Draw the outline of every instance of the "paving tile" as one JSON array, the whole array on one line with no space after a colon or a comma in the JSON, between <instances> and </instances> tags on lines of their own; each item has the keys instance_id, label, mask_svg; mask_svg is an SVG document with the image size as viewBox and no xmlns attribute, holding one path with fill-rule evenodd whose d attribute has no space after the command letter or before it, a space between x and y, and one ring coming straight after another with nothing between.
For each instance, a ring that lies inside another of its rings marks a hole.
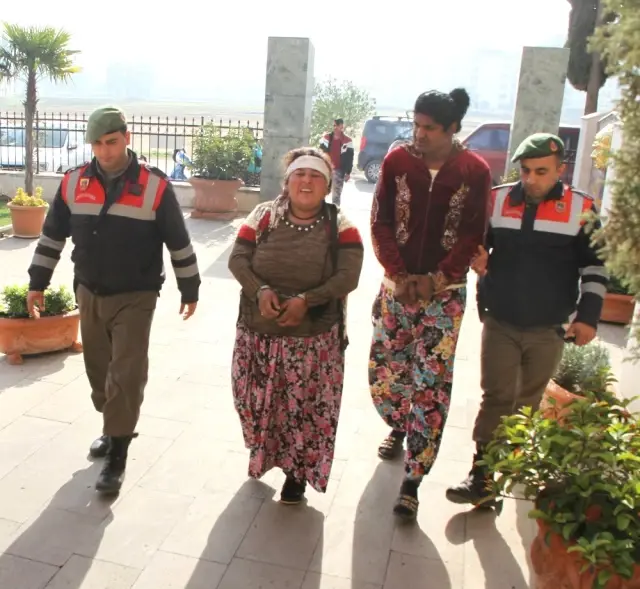
<instances>
[{"instance_id":1,"label":"paving tile","mask_svg":"<svg viewBox=\"0 0 640 589\"><path fill-rule=\"evenodd\" d=\"M463 565L465 552L463 544L465 538L466 518L455 517L462 511L461 506L448 502L445 498L445 487L425 480L422 484L419 491L420 505L416 525L400 525L395 528L391 549L396 552Z\"/></svg>"},{"instance_id":2,"label":"paving tile","mask_svg":"<svg viewBox=\"0 0 640 589\"><path fill-rule=\"evenodd\" d=\"M67 486L55 494L51 501L51 506L103 519L109 516L113 510L119 505L149 469L167 450L171 444L171 440L144 436L140 436L132 442L129 451L126 474L120 494L116 497L106 500L95 492L95 483L103 463L100 459L88 465L83 452L84 468L74 472L75 483ZM77 446L83 450L88 446L87 439L83 439L81 446L79 442Z\"/></svg>"},{"instance_id":3,"label":"paving tile","mask_svg":"<svg viewBox=\"0 0 640 589\"><path fill-rule=\"evenodd\" d=\"M26 523L18 530L17 535L10 546L5 550L9 554L57 566L63 566L72 554L82 552L88 556L93 556L96 546L96 531L100 529L101 523L96 519L62 510L54 509L46 509L36 517Z\"/></svg>"},{"instance_id":4,"label":"paving tile","mask_svg":"<svg viewBox=\"0 0 640 589\"><path fill-rule=\"evenodd\" d=\"M200 432L187 430L180 436L143 477L139 484L146 488L186 495L194 497L202 491L206 483L213 478L224 478L224 472L221 472L225 464L232 465L237 469L241 484L246 478L246 464L243 473L239 468L243 461L243 456L233 452L234 445L219 441L215 443L204 438Z\"/></svg>"},{"instance_id":5,"label":"paving tile","mask_svg":"<svg viewBox=\"0 0 640 589\"><path fill-rule=\"evenodd\" d=\"M300 589L304 578L304 572L300 570L289 569L269 564L236 558L231 563L217 589Z\"/></svg>"},{"instance_id":6,"label":"paving tile","mask_svg":"<svg viewBox=\"0 0 640 589\"><path fill-rule=\"evenodd\" d=\"M74 554L65 564L46 587L48 589L131 589L140 574L140 570L116 564L79 556Z\"/></svg>"},{"instance_id":7,"label":"paving tile","mask_svg":"<svg viewBox=\"0 0 640 589\"><path fill-rule=\"evenodd\" d=\"M193 499L188 497L154 491L136 487L113 509L113 514L104 521L99 528L94 530L92 541L77 549L76 553L86 556L93 556L99 559L140 569L146 567L159 547L179 521L183 519Z\"/></svg>"},{"instance_id":8,"label":"paving tile","mask_svg":"<svg viewBox=\"0 0 640 589\"><path fill-rule=\"evenodd\" d=\"M473 511L468 514L466 524L467 540L465 546L464 573L465 589L485 589L485 587L507 587L515 589L527 589L534 585L530 562L530 547L537 530L535 522L527 518L527 513L533 507L529 501L506 499L502 513L499 517L492 511Z\"/></svg>"},{"instance_id":9,"label":"paving tile","mask_svg":"<svg viewBox=\"0 0 640 589\"><path fill-rule=\"evenodd\" d=\"M45 589L49 581L58 570L58 567L6 554L0 555L0 586L4 589Z\"/></svg>"},{"instance_id":10,"label":"paving tile","mask_svg":"<svg viewBox=\"0 0 640 589\"><path fill-rule=\"evenodd\" d=\"M424 558L392 552L389 561L388 569L383 589L424 589L428 586L439 589L458 589L463 587L462 565L446 565L441 560ZM501 588L505 585L496 585L490 587Z\"/></svg>"},{"instance_id":11,"label":"paving tile","mask_svg":"<svg viewBox=\"0 0 640 589\"><path fill-rule=\"evenodd\" d=\"M142 435L146 437L159 438L165 438L171 440L175 440L185 431L187 424L178 420L158 418L142 413L136 429Z\"/></svg>"},{"instance_id":12,"label":"paving tile","mask_svg":"<svg viewBox=\"0 0 640 589\"><path fill-rule=\"evenodd\" d=\"M9 541L19 529L21 524L17 521L14 521L6 519L0 519L0 553L2 552Z\"/></svg>"},{"instance_id":13,"label":"paving tile","mask_svg":"<svg viewBox=\"0 0 640 589\"><path fill-rule=\"evenodd\" d=\"M330 513L325 522L322 540L318 543L310 567L310 571L376 585L381 585L384 581L389 551L391 547L395 523L391 510L385 510L379 505L375 506L365 503L357 508L333 505Z\"/></svg>"},{"instance_id":14,"label":"paving tile","mask_svg":"<svg viewBox=\"0 0 640 589\"><path fill-rule=\"evenodd\" d=\"M200 494L188 509L186 514L172 531L161 546L161 551L227 564L231 561L260 509L263 500L244 493L234 494L225 492Z\"/></svg>"},{"instance_id":15,"label":"paving tile","mask_svg":"<svg viewBox=\"0 0 640 589\"><path fill-rule=\"evenodd\" d=\"M2 387L2 377L0 377L0 429L12 422L17 418L22 416L32 408L40 404L62 387L62 385L43 381L24 380L19 384L9 387ZM0 363L0 373L3 369L3 365Z\"/></svg>"},{"instance_id":16,"label":"paving tile","mask_svg":"<svg viewBox=\"0 0 640 589\"><path fill-rule=\"evenodd\" d=\"M382 589L382 585L361 582L327 575L322 575L318 573L309 572L306 576L301 589Z\"/></svg>"},{"instance_id":17,"label":"paving tile","mask_svg":"<svg viewBox=\"0 0 640 589\"><path fill-rule=\"evenodd\" d=\"M258 514L237 553L239 557L306 571L318 542L322 542L324 515L320 512L304 504L297 506L286 506L273 501L266 501Z\"/></svg>"},{"instance_id":18,"label":"paving tile","mask_svg":"<svg viewBox=\"0 0 640 589\"><path fill-rule=\"evenodd\" d=\"M29 417L20 417L0 431L0 479L52 438L64 428L64 424L58 422Z\"/></svg>"},{"instance_id":19,"label":"paving tile","mask_svg":"<svg viewBox=\"0 0 640 589\"><path fill-rule=\"evenodd\" d=\"M63 386L41 403L31 408L27 414L31 416L46 419L55 420L68 423L72 423L89 411L95 411L92 405L90 397L90 388L86 378L82 376Z\"/></svg>"},{"instance_id":20,"label":"paving tile","mask_svg":"<svg viewBox=\"0 0 640 589\"><path fill-rule=\"evenodd\" d=\"M226 570L226 565L181 555L158 551L132 588L135 589L216 589Z\"/></svg>"}]
</instances>

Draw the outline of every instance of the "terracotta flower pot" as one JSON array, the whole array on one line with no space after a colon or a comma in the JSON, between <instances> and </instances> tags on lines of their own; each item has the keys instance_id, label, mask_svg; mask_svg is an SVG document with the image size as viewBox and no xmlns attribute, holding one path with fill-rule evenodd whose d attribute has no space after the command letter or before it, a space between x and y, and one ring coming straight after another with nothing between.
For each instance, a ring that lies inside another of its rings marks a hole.
<instances>
[{"instance_id":1,"label":"terracotta flower pot","mask_svg":"<svg viewBox=\"0 0 640 589\"><path fill-rule=\"evenodd\" d=\"M552 380L547 384L540 406L543 417L561 420L570 411L565 407L580 396L570 392L561 387ZM555 399L555 404L550 403L550 399Z\"/></svg>"},{"instance_id":2,"label":"terracotta flower pot","mask_svg":"<svg viewBox=\"0 0 640 589\"><path fill-rule=\"evenodd\" d=\"M536 576L536 589L592 589L595 578L599 571L586 572L579 574L584 562L578 553L567 553L567 545L560 536L554 533L549 534L549 546L544 539L550 530L547 524L538 520L538 533L531 546L531 560L533 569ZM613 576L606 585L606 589L640 589L640 565L635 565L633 579L627 580L617 576Z\"/></svg>"},{"instance_id":3,"label":"terracotta flower pot","mask_svg":"<svg viewBox=\"0 0 640 589\"><path fill-rule=\"evenodd\" d=\"M606 293L600 320L604 322L624 325L628 325L632 321L634 312L635 300L633 296L620 294Z\"/></svg>"},{"instance_id":4,"label":"terracotta flower pot","mask_svg":"<svg viewBox=\"0 0 640 589\"><path fill-rule=\"evenodd\" d=\"M21 206L8 203L8 207L11 213L11 217L14 236L22 238L38 238L41 234L48 206Z\"/></svg>"},{"instance_id":5,"label":"terracotta flower pot","mask_svg":"<svg viewBox=\"0 0 640 589\"><path fill-rule=\"evenodd\" d=\"M192 177L188 182L193 186L195 193L195 210L190 214L194 218L201 218L219 220L232 220L237 216L238 206L236 195L237 191L243 184L242 180L215 180Z\"/></svg>"},{"instance_id":6,"label":"terracotta flower pot","mask_svg":"<svg viewBox=\"0 0 640 589\"><path fill-rule=\"evenodd\" d=\"M26 355L57 351L67 349L77 352L82 351L82 345L78 340L78 335L80 316L77 310L66 314L35 319L31 318L0 318L0 351L8 356L8 363L13 364L22 364L22 355Z\"/></svg>"}]
</instances>

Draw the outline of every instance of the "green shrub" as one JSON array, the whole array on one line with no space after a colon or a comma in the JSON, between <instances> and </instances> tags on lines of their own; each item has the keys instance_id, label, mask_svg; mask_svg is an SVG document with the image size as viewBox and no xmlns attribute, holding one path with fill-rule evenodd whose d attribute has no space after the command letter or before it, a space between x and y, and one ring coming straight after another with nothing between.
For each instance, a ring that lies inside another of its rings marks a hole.
<instances>
[{"instance_id":1,"label":"green shrub","mask_svg":"<svg viewBox=\"0 0 640 589\"><path fill-rule=\"evenodd\" d=\"M11 285L5 287L0 294L0 314L9 318L25 318L29 317L27 306L27 295L29 290L28 285ZM50 316L61 315L73 311L76 307L75 299L73 294L65 285L58 288L50 288L45 291L45 310L40 314L43 316Z\"/></svg>"},{"instance_id":2,"label":"green shrub","mask_svg":"<svg viewBox=\"0 0 640 589\"><path fill-rule=\"evenodd\" d=\"M608 349L595 341L585 346L578 346L571 344L565 345L562 359L553 378L557 385L572 393L583 395L588 392L598 395L602 395L614 381Z\"/></svg>"}]
</instances>

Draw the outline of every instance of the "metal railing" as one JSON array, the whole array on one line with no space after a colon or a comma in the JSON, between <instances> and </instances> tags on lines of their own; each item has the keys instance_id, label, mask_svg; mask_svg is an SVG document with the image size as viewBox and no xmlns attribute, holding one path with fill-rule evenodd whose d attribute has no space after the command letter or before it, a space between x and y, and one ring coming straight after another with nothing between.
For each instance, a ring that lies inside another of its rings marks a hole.
<instances>
[{"instance_id":1,"label":"metal railing","mask_svg":"<svg viewBox=\"0 0 640 589\"><path fill-rule=\"evenodd\" d=\"M188 157L192 157L194 139L205 124L213 123L223 135L233 129L250 129L258 141L263 138L263 128L257 123L200 117L131 116L126 123L131 135L130 148L150 164L170 175L175 165L173 157L175 150L183 149ZM62 173L91 159L91 147L85 143L85 131L88 117L84 114L72 113L37 113L34 119L35 141L34 152L34 172ZM11 170L23 170L25 166L25 114L18 112L0 112L0 169ZM256 175L250 175L252 180L256 183Z\"/></svg>"}]
</instances>

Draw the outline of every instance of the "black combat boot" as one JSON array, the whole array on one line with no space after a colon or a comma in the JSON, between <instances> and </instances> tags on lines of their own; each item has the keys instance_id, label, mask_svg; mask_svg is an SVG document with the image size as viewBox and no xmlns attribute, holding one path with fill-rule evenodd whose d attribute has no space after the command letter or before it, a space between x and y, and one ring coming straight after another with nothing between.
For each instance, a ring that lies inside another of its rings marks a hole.
<instances>
[{"instance_id":1,"label":"black combat boot","mask_svg":"<svg viewBox=\"0 0 640 589\"><path fill-rule=\"evenodd\" d=\"M473 464L469 475L462 483L457 486L447 489L446 494L447 499L452 502L458 504L469 504L490 507L494 505L493 500L483 501L483 499L487 499L493 495L488 486L491 482L491 477L487 467L475 464L483 458L483 448L478 445Z\"/></svg>"},{"instance_id":2,"label":"black combat boot","mask_svg":"<svg viewBox=\"0 0 640 589\"><path fill-rule=\"evenodd\" d=\"M123 483L129 446L133 436L127 436L125 437L110 437L110 446L105 463L96 483L96 490L104 494L118 494Z\"/></svg>"},{"instance_id":3,"label":"black combat boot","mask_svg":"<svg viewBox=\"0 0 640 589\"><path fill-rule=\"evenodd\" d=\"M96 458L104 458L108 453L110 446L110 437L106 435L102 435L93 442L90 447L89 453L91 457Z\"/></svg>"}]
</instances>

